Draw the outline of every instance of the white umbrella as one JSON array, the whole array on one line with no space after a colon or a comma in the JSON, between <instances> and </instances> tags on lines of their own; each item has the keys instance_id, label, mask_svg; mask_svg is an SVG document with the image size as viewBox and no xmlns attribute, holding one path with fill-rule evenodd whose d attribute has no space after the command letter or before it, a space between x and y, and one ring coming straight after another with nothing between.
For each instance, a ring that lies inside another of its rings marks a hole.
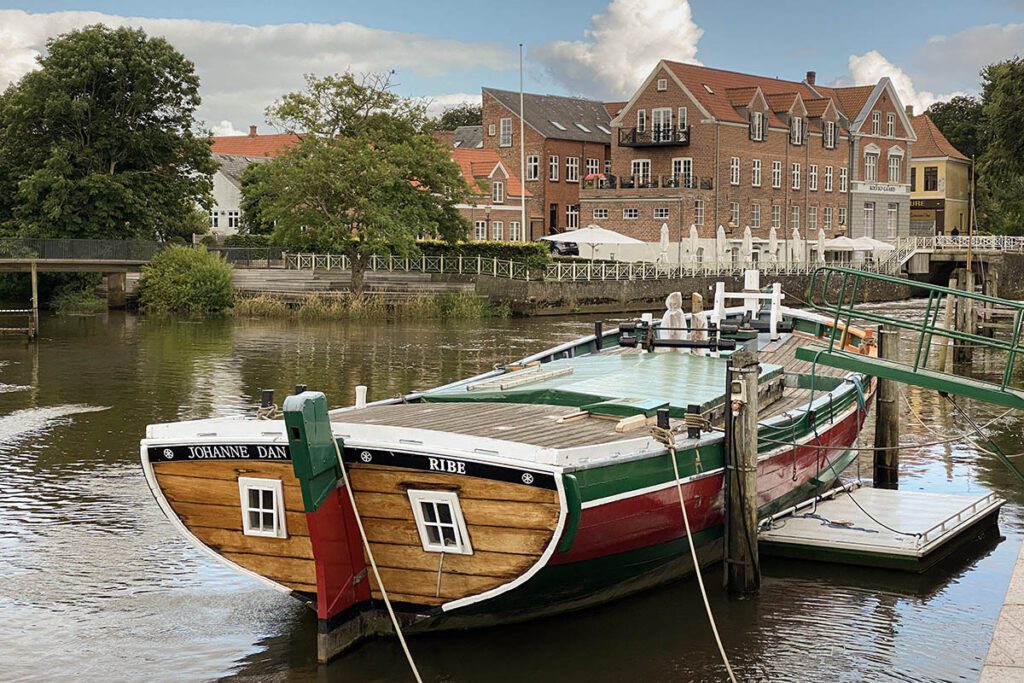
<instances>
[{"instance_id":1,"label":"white umbrella","mask_svg":"<svg viewBox=\"0 0 1024 683\"><path fill-rule=\"evenodd\" d=\"M777 262L778 242L778 237L776 227L771 227L768 239L768 251L769 261L773 263Z\"/></svg>"},{"instance_id":2,"label":"white umbrella","mask_svg":"<svg viewBox=\"0 0 1024 683\"><path fill-rule=\"evenodd\" d=\"M717 229L716 238L716 256L717 264L720 265L726 263L726 256L727 244L724 227L720 224Z\"/></svg>"},{"instance_id":3,"label":"white umbrella","mask_svg":"<svg viewBox=\"0 0 1024 683\"><path fill-rule=\"evenodd\" d=\"M825 236L823 230L819 230L818 233L816 248L817 254L817 259L820 263L825 261Z\"/></svg>"},{"instance_id":4,"label":"white umbrella","mask_svg":"<svg viewBox=\"0 0 1024 683\"><path fill-rule=\"evenodd\" d=\"M660 257L662 261L666 260L669 243L669 229L667 223L663 223L660 232L660 249L661 253Z\"/></svg>"},{"instance_id":5,"label":"white umbrella","mask_svg":"<svg viewBox=\"0 0 1024 683\"><path fill-rule=\"evenodd\" d=\"M852 240L855 246L854 248L859 251L891 251L895 249L894 245L877 239L865 236Z\"/></svg>"},{"instance_id":6,"label":"white umbrella","mask_svg":"<svg viewBox=\"0 0 1024 683\"><path fill-rule=\"evenodd\" d=\"M793 262L799 262L803 260L804 251L803 244L798 228L794 227L792 233L790 249Z\"/></svg>"},{"instance_id":7,"label":"white umbrella","mask_svg":"<svg viewBox=\"0 0 1024 683\"><path fill-rule=\"evenodd\" d=\"M556 242L574 243L578 245L587 244L591 245L592 257L596 246L600 244L643 244L642 241L592 224L584 228L542 237L541 239Z\"/></svg>"},{"instance_id":8,"label":"white umbrella","mask_svg":"<svg viewBox=\"0 0 1024 683\"><path fill-rule=\"evenodd\" d=\"M821 236L822 232L819 232L819 243L823 243L825 250L832 251L854 251L857 247L856 242L850 238L845 236L841 236L833 239L823 240Z\"/></svg>"},{"instance_id":9,"label":"white umbrella","mask_svg":"<svg viewBox=\"0 0 1024 683\"><path fill-rule=\"evenodd\" d=\"M691 224L689 241L690 255L691 259L695 262L700 248L699 241L699 233L695 224Z\"/></svg>"},{"instance_id":10,"label":"white umbrella","mask_svg":"<svg viewBox=\"0 0 1024 683\"><path fill-rule=\"evenodd\" d=\"M750 226L749 225L745 227L741 247L742 260L746 264L750 264L753 260L753 250L752 235Z\"/></svg>"}]
</instances>

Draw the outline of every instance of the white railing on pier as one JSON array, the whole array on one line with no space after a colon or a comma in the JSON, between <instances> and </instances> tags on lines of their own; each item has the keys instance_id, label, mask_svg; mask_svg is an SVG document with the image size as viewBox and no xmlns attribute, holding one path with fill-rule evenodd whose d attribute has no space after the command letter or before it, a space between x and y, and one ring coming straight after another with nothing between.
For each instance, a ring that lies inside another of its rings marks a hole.
<instances>
[{"instance_id":1,"label":"white railing on pier","mask_svg":"<svg viewBox=\"0 0 1024 683\"><path fill-rule=\"evenodd\" d=\"M917 251L966 251L969 245L972 250L981 252L994 251L1017 253L1024 253L1024 237L1020 236L992 235L959 236L945 235L915 236L898 238L896 242L897 249L908 248Z\"/></svg>"},{"instance_id":2,"label":"white railing on pier","mask_svg":"<svg viewBox=\"0 0 1024 683\"><path fill-rule=\"evenodd\" d=\"M663 264L644 262L571 262L553 262L546 267L545 279L556 281L596 281L609 280L632 281L686 278L690 277L739 276L748 270L758 270L763 275L770 276L793 275L805 275L827 263L819 261L805 262L773 263L761 261L731 261L722 263L710 261L678 264ZM868 261L843 265L871 272L881 272L878 264Z\"/></svg>"},{"instance_id":3,"label":"white railing on pier","mask_svg":"<svg viewBox=\"0 0 1024 683\"><path fill-rule=\"evenodd\" d=\"M374 255L369 257L366 267L367 271L380 272L412 272L436 274L485 275L500 278L528 280L529 270L526 263L506 259L486 258L478 256L424 255L417 257L403 257L391 255ZM346 255L287 253L285 257L285 268L295 270L336 271L347 271L351 269L351 260Z\"/></svg>"}]
</instances>

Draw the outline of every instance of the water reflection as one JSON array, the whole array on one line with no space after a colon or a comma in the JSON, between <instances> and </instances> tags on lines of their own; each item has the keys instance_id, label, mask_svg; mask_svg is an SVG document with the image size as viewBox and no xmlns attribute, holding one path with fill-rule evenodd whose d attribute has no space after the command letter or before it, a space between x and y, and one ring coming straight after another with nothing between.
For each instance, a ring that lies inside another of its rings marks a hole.
<instances>
[{"instance_id":1,"label":"water reflection","mask_svg":"<svg viewBox=\"0 0 1024 683\"><path fill-rule=\"evenodd\" d=\"M45 318L39 347L5 338L0 346L0 678L19 680L177 681L182 680L407 681L404 659L393 641L380 639L328 667L315 666L315 618L304 606L223 568L181 541L153 504L139 467L137 441L147 423L249 412L265 386L282 394L300 382L327 392L332 405L350 403L356 384L367 384L371 400L424 388L476 373L588 331L588 320L520 320L444 325L417 322L297 325L271 322L162 322L114 314L92 318ZM755 599L731 600L712 589L713 606L734 665L745 680L948 680L977 677L1018 548L990 534L924 577L766 560L764 588ZM683 582L602 607L522 626L414 638L411 645L429 681L593 680L696 681L720 679L723 673L694 582ZM901 473L904 488L957 493L997 490L1011 501L1002 514L1001 532L1017 539L1021 531L1024 490L996 459L962 443L942 443L903 453ZM903 441L929 445L971 428L936 394L906 387ZM1024 451L1022 416L1012 414L990 426L990 434L1008 453ZM963 405L981 424L1000 414L999 410L965 401ZM871 476L871 453L863 453L858 463L863 478ZM980 357L977 370L999 372ZM911 316L921 312L912 305L899 307ZM720 575L711 573L708 586L720 585Z\"/></svg>"}]
</instances>

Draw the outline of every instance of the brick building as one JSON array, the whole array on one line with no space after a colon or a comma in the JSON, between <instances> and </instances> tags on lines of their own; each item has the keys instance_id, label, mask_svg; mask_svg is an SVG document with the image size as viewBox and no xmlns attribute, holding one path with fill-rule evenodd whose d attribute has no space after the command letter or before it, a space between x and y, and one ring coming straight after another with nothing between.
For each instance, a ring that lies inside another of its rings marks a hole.
<instances>
[{"instance_id":1,"label":"brick building","mask_svg":"<svg viewBox=\"0 0 1024 683\"><path fill-rule=\"evenodd\" d=\"M812 71L800 82L757 76L662 60L626 104L616 103L617 114L612 121L611 160L608 177L585 183L581 196L582 219L646 241L658 241L662 224L668 224L673 242L687 236L692 223L703 237L711 238L720 224L736 239L748 225L756 238L765 238L774 226L780 239L789 236L795 226L805 238L815 238L819 229L830 237L867 235L883 239L909 233L909 162L913 131L889 79L884 78L875 86L836 88L817 86Z\"/></svg>"},{"instance_id":2,"label":"brick building","mask_svg":"<svg viewBox=\"0 0 1024 683\"><path fill-rule=\"evenodd\" d=\"M523 187L518 177L510 173L498 155L492 150L469 148L456 148L451 150L451 157L459 166L464 178L477 195L474 203L457 205L458 211L474 225L469 238L476 240L525 241L526 236L521 228ZM526 191L528 213L531 195Z\"/></svg>"},{"instance_id":3,"label":"brick building","mask_svg":"<svg viewBox=\"0 0 1024 683\"><path fill-rule=\"evenodd\" d=\"M532 218L528 239L535 240L545 235L585 225L580 216L580 184L587 176L603 173L608 158L611 140L610 115L604 104L595 100L547 95L525 94L523 98L523 113L526 169L520 169L520 93L483 87L482 94L483 120L482 131L483 149L494 151L512 175L523 178L530 194L529 209Z\"/></svg>"}]
</instances>

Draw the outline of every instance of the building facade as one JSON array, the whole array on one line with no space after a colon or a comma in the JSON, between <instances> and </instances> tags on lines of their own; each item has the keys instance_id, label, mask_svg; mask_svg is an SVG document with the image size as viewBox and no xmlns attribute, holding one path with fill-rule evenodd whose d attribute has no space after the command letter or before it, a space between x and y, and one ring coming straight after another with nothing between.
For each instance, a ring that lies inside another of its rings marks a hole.
<instances>
[{"instance_id":1,"label":"building facade","mask_svg":"<svg viewBox=\"0 0 1024 683\"><path fill-rule=\"evenodd\" d=\"M912 110L907 107L917 137L911 167L911 230L913 234L932 235L967 235L971 230L970 222L971 180L971 161L951 144L927 115L913 116Z\"/></svg>"},{"instance_id":2,"label":"building facade","mask_svg":"<svg viewBox=\"0 0 1024 683\"><path fill-rule=\"evenodd\" d=\"M616 103L617 114L612 121L611 160L607 176L586 183L580 197L583 219L646 241L658 241L662 224L668 224L671 241L684 239L695 224L701 237L711 238L720 224L733 239L749 226L755 238L766 238L774 227L778 239L790 237L796 229L803 238L814 238L821 229L830 238L838 235L889 237L890 222L880 223L872 213L881 210L885 221L893 221L892 238L909 230L909 185L907 164L913 135L904 113L887 78L868 88L827 88L816 86L813 71L801 83L666 61L660 62L627 103ZM881 130L872 128L875 111Z\"/></svg>"},{"instance_id":3,"label":"building facade","mask_svg":"<svg viewBox=\"0 0 1024 683\"><path fill-rule=\"evenodd\" d=\"M483 123L482 128L482 148L495 152L512 175L522 178L530 195L529 212L532 217L528 240L587 225L580 212L580 187L585 178L603 173L608 159L611 139L610 116L603 103L587 99L531 94L523 95L523 140L520 139L520 94L516 92L484 88L482 92ZM521 145L525 156L525 169L521 168Z\"/></svg>"},{"instance_id":4,"label":"building facade","mask_svg":"<svg viewBox=\"0 0 1024 683\"><path fill-rule=\"evenodd\" d=\"M471 240L528 241L527 231L523 229L522 212L523 188L519 178L510 173L496 153L490 149L456 148L451 151L451 157L458 164L466 182L475 193L475 199L472 203L456 205L459 211L472 225L470 236ZM527 202L527 214L529 223L530 195L527 190L525 197Z\"/></svg>"}]
</instances>

